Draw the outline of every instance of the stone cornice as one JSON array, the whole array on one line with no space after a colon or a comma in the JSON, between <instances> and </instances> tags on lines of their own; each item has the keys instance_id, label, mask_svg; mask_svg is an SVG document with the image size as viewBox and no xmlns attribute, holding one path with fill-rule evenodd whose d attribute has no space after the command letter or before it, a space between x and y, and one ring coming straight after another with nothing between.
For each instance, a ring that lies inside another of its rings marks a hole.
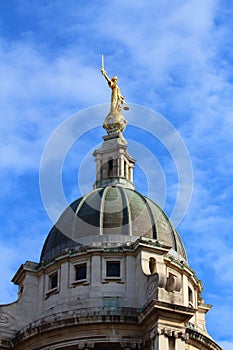
<instances>
[{"instance_id":1,"label":"stone cornice","mask_svg":"<svg viewBox=\"0 0 233 350\"><path fill-rule=\"evenodd\" d=\"M24 278L25 274L28 273L32 273L34 274L36 272L38 264L34 262L28 261L26 261L24 265L23 263L19 268L14 276L11 281L15 284L18 285L19 285Z\"/></svg>"},{"instance_id":2,"label":"stone cornice","mask_svg":"<svg viewBox=\"0 0 233 350\"><path fill-rule=\"evenodd\" d=\"M170 320L174 320L179 323L184 324L190 320L192 316L196 313L197 310L192 308L186 307L180 305L167 303L168 302L164 302L153 300L144 308L139 317L139 319L140 323L147 319L147 318L156 316L157 319L162 316L164 320L165 319L167 318Z\"/></svg>"},{"instance_id":3,"label":"stone cornice","mask_svg":"<svg viewBox=\"0 0 233 350\"><path fill-rule=\"evenodd\" d=\"M200 332L194 329L188 328L187 326L186 331L186 333L189 335L187 343L196 345L194 344L198 343L200 347L200 343L201 344L203 345L203 349L214 350L223 350L219 345L215 343L215 341L210 338L206 336Z\"/></svg>"},{"instance_id":4,"label":"stone cornice","mask_svg":"<svg viewBox=\"0 0 233 350\"><path fill-rule=\"evenodd\" d=\"M81 309L70 311L60 312L56 314L49 315L29 324L20 330L13 341L16 344L22 343L25 340L29 338L45 332L64 327L82 325L82 324L105 323L125 323L138 324L138 315L140 311L139 309L123 307L97 307L95 308Z\"/></svg>"},{"instance_id":5,"label":"stone cornice","mask_svg":"<svg viewBox=\"0 0 233 350\"><path fill-rule=\"evenodd\" d=\"M143 237L138 239L133 243L127 244L123 244L117 247L105 247L101 248L97 247L83 247L71 248L67 249L61 254L48 261L36 264L37 263L32 263L35 265L34 269L40 270L48 267L52 265L57 262L62 262L66 260L77 256L84 255L88 255L109 253L136 254L140 249L145 248L155 250L155 249L162 254L165 255L169 252L170 247L162 244L158 241L150 238L150 239ZM16 275L27 265L25 264L21 266Z\"/></svg>"},{"instance_id":6,"label":"stone cornice","mask_svg":"<svg viewBox=\"0 0 233 350\"><path fill-rule=\"evenodd\" d=\"M6 340L4 340L0 339L0 350L5 349L11 349L12 348L11 343L10 341Z\"/></svg>"}]
</instances>

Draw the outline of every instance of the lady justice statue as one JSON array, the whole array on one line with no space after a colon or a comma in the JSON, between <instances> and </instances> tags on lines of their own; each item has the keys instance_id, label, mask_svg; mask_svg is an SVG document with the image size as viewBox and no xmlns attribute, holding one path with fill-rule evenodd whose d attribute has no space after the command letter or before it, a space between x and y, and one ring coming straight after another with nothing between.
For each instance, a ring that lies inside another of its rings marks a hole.
<instances>
[{"instance_id":1,"label":"lady justice statue","mask_svg":"<svg viewBox=\"0 0 233 350\"><path fill-rule=\"evenodd\" d=\"M115 75L114 77L110 79L104 69L104 57L102 54L102 68L100 69L103 75L107 81L108 82L108 86L112 89L111 102L110 112L109 113L105 119L103 126L109 134L113 133L114 132L121 132L125 129L127 122L126 120L121 113L121 109L122 105L124 105L123 109L128 111L129 107L126 105L125 101L125 97L121 94L119 86L117 84L118 79Z\"/></svg>"}]
</instances>

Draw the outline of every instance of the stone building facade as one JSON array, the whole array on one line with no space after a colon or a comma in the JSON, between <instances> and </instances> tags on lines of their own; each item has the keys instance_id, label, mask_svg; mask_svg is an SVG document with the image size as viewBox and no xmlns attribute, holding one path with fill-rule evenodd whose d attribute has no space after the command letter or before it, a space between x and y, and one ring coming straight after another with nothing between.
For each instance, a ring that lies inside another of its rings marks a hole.
<instances>
[{"instance_id":1,"label":"stone building facade","mask_svg":"<svg viewBox=\"0 0 233 350\"><path fill-rule=\"evenodd\" d=\"M0 349L31 350L80 349L111 350L192 350L197 349L222 350L206 332L205 317L211 306L205 303L201 296L203 286L188 263L186 253L180 236L161 208L151 200L135 190L133 179L134 160L127 151L127 143L120 131L116 128L103 137L103 146L94 152L96 163L96 180L93 191L75 201L66 209L48 235L43 247L39 263L27 261L20 267L13 278L13 282L18 286L18 299L11 304L0 306Z\"/></svg>"}]
</instances>

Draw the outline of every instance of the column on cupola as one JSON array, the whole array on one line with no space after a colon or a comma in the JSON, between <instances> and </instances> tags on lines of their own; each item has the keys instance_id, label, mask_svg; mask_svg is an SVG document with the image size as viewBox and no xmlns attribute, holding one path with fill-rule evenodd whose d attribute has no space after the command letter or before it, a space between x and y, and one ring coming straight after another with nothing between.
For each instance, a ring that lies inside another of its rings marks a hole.
<instances>
[{"instance_id":1,"label":"column on cupola","mask_svg":"<svg viewBox=\"0 0 233 350\"><path fill-rule=\"evenodd\" d=\"M128 167L129 169L128 163L125 159L124 166L124 176L126 179L130 179L129 178L128 174L129 175Z\"/></svg>"},{"instance_id":2,"label":"column on cupola","mask_svg":"<svg viewBox=\"0 0 233 350\"><path fill-rule=\"evenodd\" d=\"M164 334L159 334L155 339L154 346L153 350L170 350L169 347L168 337L165 337Z\"/></svg>"},{"instance_id":3,"label":"column on cupola","mask_svg":"<svg viewBox=\"0 0 233 350\"><path fill-rule=\"evenodd\" d=\"M117 167L116 168L116 176L119 177L120 175L120 160L119 156L116 160Z\"/></svg>"},{"instance_id":4,"label":"column on cupola","mask_svg":"<svg viewBox=\"0 0 233 350\"><path fill-rule=\"evenodd\" d=\"M120 156L120 177L124 177L124 158L122 153Z\"/></svg>"},{"instance_id":5,"label":"column on cupola","mask_svg":"<svg viewBox=\"0 0 233 350\"><path fill-rule=\"evenodd\" d=\"M96 159L96 181L100 181L101 179L101 168L102 164L101 163L101 159L99 155L97 155L95 161Z\"/></svg>"},{"instance_id":6,"label":"column on cupola","mask_svg":"<svg viewBox=\"0 0 233 350\"><path fill-rule=\"evenodd\" d=\"M133 170L132 166L129 166L129 179L132 183L133 181Z\"/></svg>"},{"instance_id":7,"label":"column on cupola","mask_svg":"<svg viewBox=\"0 0 233 350\"><path fill-rule=\"evenodd\" d=\"M175 345L175 350L185 350L185 342L184 340L180 338L176 338Z\"/></svg>"},{"instance_id":8,"label":"column on cupola","mask_svg":"<svg viewBox=\"0 0 233 350\"><path fill-rule=\"evenodd\" d=\"M168 330L165 335L164 333L161 334L157 334L156 338L155 338L153 350L185 350L185 342L183 338L183 337L173 335L174 332L169 331L172 333L170 335Z\"/></svg>"},{"instance_id":9,"label":"column on cupola","mask_svg":"<svg viewBox=\"0 0 233 350\"><path fill-rule=\"evenodd\" d=\"M95 150L93 154L95 158L96 164L96 181L93 188L110 185L117 185L126 186L133 189L134 185L132 181L133 176L132 176L134 165L136 160L130 156L127 150L127 143L122 134L120 133L116 133L102 137L104 141L102 145L99 149Z\"/></svg>"}]
</instances>

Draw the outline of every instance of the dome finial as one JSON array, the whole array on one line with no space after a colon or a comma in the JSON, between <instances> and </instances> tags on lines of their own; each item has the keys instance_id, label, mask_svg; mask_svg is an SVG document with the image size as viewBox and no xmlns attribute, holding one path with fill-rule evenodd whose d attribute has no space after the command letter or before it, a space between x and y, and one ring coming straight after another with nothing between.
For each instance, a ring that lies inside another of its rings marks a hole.
<instances>
[{"instance_id":1,"label":"dome finial","mask_svg":"<svg viewBox=\"0 0 233 350\"><path fill-rule=\"evenodd\" d=\"M128 110L129 108L125 101L125 96L121 95L121 92L119 87L117 84L118 79L116 75L110 79L107 74L104 68L104 55L102 55L102 68L100 69L103 75L107 81L108 82L108 86L112 89L111 102L110 112L109 113L105 119L103 126L106 130L108 134L110 134L116 132L121 132L125 129L127 122L123 115L121 113L122 104L124 110Z\"/></svg>"}]
</instances>

